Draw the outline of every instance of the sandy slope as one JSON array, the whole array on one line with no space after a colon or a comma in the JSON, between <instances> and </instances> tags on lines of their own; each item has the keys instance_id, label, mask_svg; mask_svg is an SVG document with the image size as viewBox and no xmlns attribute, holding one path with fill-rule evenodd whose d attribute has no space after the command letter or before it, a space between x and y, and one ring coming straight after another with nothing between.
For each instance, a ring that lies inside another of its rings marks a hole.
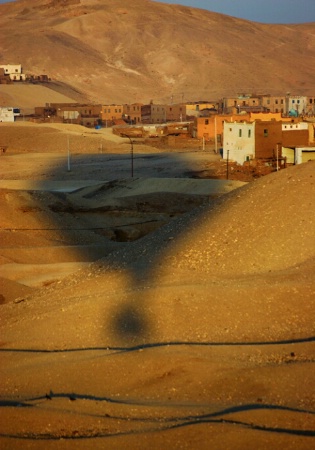
<instances>
[{"instance_id":1,"label":"sandy slope","mask_svg":"<svg viewBox=\"0 0 315 450\"><path fill-rule=\"evenodd\" d=\"M314 95L315 86L313 72L315 50L314 23L294 25L262 24L239 19L196 8L145 0L134 0L128 3L115 0L31 0L18 0L0 5L0 40L2 44L1 60L5 63L21 63L25 74L47 74L52 80L62 81L73 87L67 97L85 96L95 103L110 103L156 102L169 102L171 97L173 102L211 100L242 93L269 93L275 95L284 95L288 90L294 95Z\"/></svg>"},{"instance_id":2,"label":"sandy slope","mask_svg":"<svg viewBox=\"0 0 315 450\"><path fill-rule=\"evenodd\" d=\"M152 234L126 245L85 269L18 302L1 306L1 321L3 382L0 388L0 441L5 448L37 448L83 449L98 448L209 449L209 441L214 448L311 449L315 438L314 356L315 290L314 273L315 243L314 210L314 163L310 162L265 177L175 219Z\"/></svg>"}]
</instances>

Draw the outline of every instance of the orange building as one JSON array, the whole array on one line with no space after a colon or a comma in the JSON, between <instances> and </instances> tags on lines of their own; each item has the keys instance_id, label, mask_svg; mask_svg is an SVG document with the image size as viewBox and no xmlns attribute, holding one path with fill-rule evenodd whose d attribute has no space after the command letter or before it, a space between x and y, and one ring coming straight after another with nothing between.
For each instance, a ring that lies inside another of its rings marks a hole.
<instances>
[{"instance_id":1,"label":"orange building","mask_svg":"<svg viewBox=\"0 0 315 450\"><path fill-rule=\"evenodd\" d=\"M226 114L218 114L207 117L198 117L194 119L193 132L193 137L200 139L204 138L207 141L214 141L216 137L218 143L222 143L222 139L224 124L225 121L229 122L240 121L240 120L245 121L250 119L249 114L234 115Z\"/></svg>"},{"instance_id":2,"label":"orange building","mask_svg":"<svg viewBox=\"0 0 315 450\"><path fill-rule=\"evenodd\" d=\"M123 105L112 104L110 105L102 105L100 115L102 122L112 122L116 120L124 118L123 117L123 113L124 109Z\"/></svg>"}]
</instances>

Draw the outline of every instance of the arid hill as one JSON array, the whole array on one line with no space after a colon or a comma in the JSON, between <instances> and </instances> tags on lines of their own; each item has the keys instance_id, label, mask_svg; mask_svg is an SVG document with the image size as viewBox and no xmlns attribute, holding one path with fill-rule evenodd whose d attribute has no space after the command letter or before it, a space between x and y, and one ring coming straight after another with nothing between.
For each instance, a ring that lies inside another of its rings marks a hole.
<instances>
[{"instance_id":1,"label":"arid hill","mask_svg":"<svg viewBox=\"0 0 315 450\"><path fill-rule=\"evenodd\" d=\"M0 333L1 337L0 357L2 382L0 386L0 448L12 449L96 450L106 448L138 450L209 449L209 442L218 450L268 449L307 450L314 447L315 432L314 421L315 402L314 389L314 258L315 252L314 165L313 161L274 173L224 195L185 214L137 241L113 245L111 252L93 264L87 264L79 271L33 292L25 286L18 299L1 305ZM47 208L53 199L39 193L2 191L0 200L8 226L34 228L36 235L27 232L21 242L18 230L4 231L3 259L22 257L39 261L50 257L61 262L71 251L64 245L70 218L65 215L57 222ZM74 193L73 204L81 200L103 203L105 192L100 186ZM77 218L70 228L72 238L79 238L77 244L91 243L91 230L77 230L81 222ZM106 236L99 236L98 246L104 249ZM37 223L48 224L38 235ZM7 290L18 287L10 279ZM54 255L47 239L56 244ZM31 248L31 239L38 247Z\"/></svg>"},{"instance_id":2,"label":"arid hill","mask_svg":"<svg viewBox=\"0 0 315 450\"><path fill-rule=\"evenodd\" d=\"M130 2L119 2L115 0L18 0L0 6L0 63L21 63L25 72L32 74L47 74L55 81L62 81L75 89L68 96L74 99L73 92L84 93L89 100L102 103L125 102L172 101L211 99L243 92L254 92L278 94L287 92L313 95L315 91L315 80L313 74L315 63L315 23L295 25L272 25L256 23L190 7L164 4L150 0L134 0Z\"/></svg>"}]
</instances>

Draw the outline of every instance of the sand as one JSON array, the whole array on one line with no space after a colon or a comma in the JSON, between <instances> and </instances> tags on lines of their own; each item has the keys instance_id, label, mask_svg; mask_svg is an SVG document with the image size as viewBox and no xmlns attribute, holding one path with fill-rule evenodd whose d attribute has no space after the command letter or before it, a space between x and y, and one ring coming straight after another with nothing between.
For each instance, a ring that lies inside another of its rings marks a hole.
<instances>
[{"instance_id":1,"label":"sand","mask_svg":"<svg viewBox=\"0 0 315 450\"><path fill-rule=\"evenodd\" d=\"M100 155L112 161L103 180L95 163L99 154L78 155L89 159L89 164L71 174L51 163L61 152L33 152L26 145L24 150L0 160L8 170L1 181L16 182L15 189L1 185L1 233L0 276L2 297L1 324L0 448L7 449L101 449L106 448L129 449L248 449L311 449L315 443L314 349L315 164L310 162L268 175L250 183L234 183L228 180L195 180L184 175L207 164L204 153L194 152L181 155L152 154L137 152L138 176L132 179L125 176L129 168L128 150ZM52 190L48 183L62 183L62 177L73 182L95 179L96 183L78 189ZM25 189L25 181L42 184L42 189ZM39 155L47 167L31 164ZM174 183L181 170L182 176Z\"/></svg>"}]
</instances>

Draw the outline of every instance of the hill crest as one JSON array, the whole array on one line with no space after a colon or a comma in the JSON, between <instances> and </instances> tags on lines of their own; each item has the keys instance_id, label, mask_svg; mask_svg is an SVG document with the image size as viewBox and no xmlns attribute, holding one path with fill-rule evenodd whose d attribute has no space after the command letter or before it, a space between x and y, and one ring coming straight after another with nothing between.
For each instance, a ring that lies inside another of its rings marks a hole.
<instances>
[{"instance_id":1,"label":"hill crest","mask_svg":"<svg viewBox=\"0 0 315 450\"><path fill-rule=\"evenodd\" d=\"M279 95L288 91L303 95L313 95L315 91L315 82L312 69L315 64L315 23L295 25L275 25L261 24L191 7L163 4L150 0L136 0L125 6L115 0L34 0L31 5L25 0L18 0L13 3L0 5L0 17L1 63L21 63L26 73L40 74L45 73L55 81L64 82L85 95L91 101L105 103L157 102L205 99L214 99L243 92L255 92Z\"/></svg>"}]
</instances>

